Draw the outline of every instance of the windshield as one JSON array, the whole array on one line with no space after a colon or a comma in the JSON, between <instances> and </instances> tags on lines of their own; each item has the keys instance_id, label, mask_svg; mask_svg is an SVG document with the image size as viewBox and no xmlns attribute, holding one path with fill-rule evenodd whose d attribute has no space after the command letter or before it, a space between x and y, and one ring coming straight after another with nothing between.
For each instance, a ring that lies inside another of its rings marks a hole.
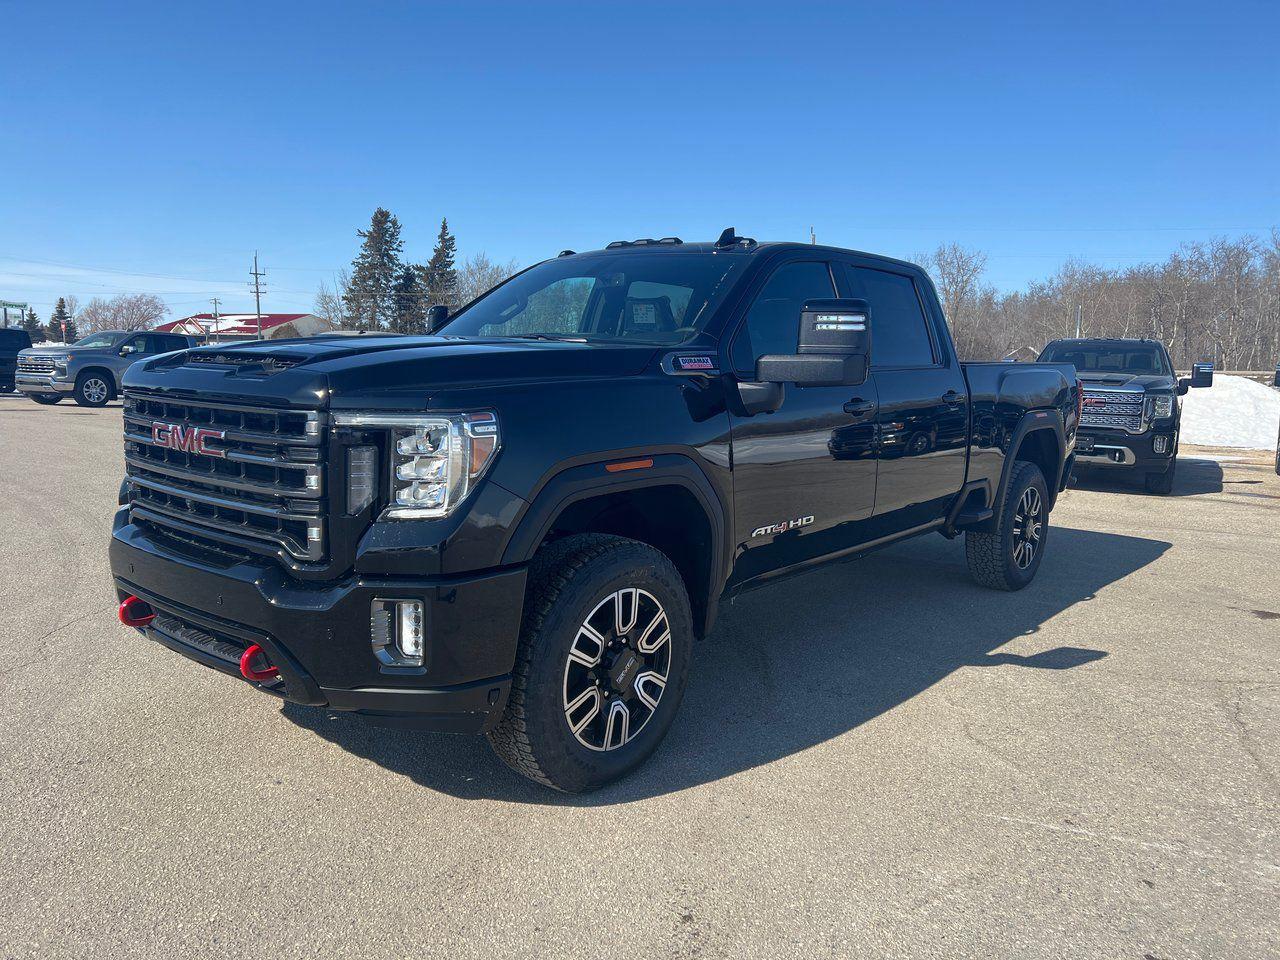
<instances>
[{"instance_id":1,"label":"windshield","mask_svg":"<svg viewBox=\"0 0 1280 960\"><path fill-rule=\"evenodd\" d=\"M81 347L111 347L121 338L126 335L119 332L112 332L108 333L100 333L87 336L75 342L74 346Z\"/></svg>"},{"instance_id":2,"label":"windshield","mask_svg":"<svg viewBox=\"0 0 1280 960\"><path fill-rule=\"evenodd\" d=\"M1158 347L1151 345L1107 345L1089 346L1077 343L1061 343L1048 346L1040 357L1040 361L1073 364L1081 375L1092 373L1113 373L1133 376L1150 375L1161 375L1172 376L1163 352Z\"/></svg>"},{"instance_id":3,"label":"windshield","mask_svg":"<svg viewBox=\"0 0 1280 960\"><path fill-rule=\"evenodd\" d=\"M450 336L521 337L671 344L683 343L701 329L745 265L745 258L724 255L635 252L548 261L516 276L473 304L444 326L440 332Z\"/></svg>"}]
</instances>

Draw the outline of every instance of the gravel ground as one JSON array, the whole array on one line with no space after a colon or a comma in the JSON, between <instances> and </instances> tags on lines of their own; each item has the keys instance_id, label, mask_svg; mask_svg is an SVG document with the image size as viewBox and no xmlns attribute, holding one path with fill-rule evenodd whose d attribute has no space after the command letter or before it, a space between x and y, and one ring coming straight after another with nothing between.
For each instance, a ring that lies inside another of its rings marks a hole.
<instances>
[{"instance_id":1,"label":"gravel ground","mask_svg":"<svg viewBox=\"0 0 1280 960\"><path fill-rule=\"evenodd\" d=\"M1262 454L1186 450L1172 498L1091 476L1061 500L1038 582L1020 594L995 594L970 585L960 544L932 536L752 594L726 608L715 634L698 652L683 712L656 758L635 777L584 799L556 796L523 781L492 758L483 740L387 731L278 702L155 646L115 622L105 550L121 467L119 409L47 408L1 396L0 713L0 954L7 957L592 957L630 952L649 957L1156 957L1274 957L1280 938L1280 479Z\"/></svg>"}]
</instances>

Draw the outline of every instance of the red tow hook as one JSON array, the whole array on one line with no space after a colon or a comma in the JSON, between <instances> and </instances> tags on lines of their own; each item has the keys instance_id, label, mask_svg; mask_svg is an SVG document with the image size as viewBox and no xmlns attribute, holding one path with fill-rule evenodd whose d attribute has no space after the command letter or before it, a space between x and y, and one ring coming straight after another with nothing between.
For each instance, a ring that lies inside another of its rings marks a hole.
<instances>
[{"instance_id":1,"label":"red tow hook","mask_svg":"<svg viewBox=\"0 0 1280 960\"><path fill-rule=\"evenodd\" d=\"M269 663L264 650L258 644L252 644L244 652L240 660L240 673L248 680L258 682L264 682L275 680L278 676L278 669ZM255 660L266 665L259 667L255 666Z\"/></svg>"},{"instance_id":2,"label":"red tow hook","mask_svg":"<svg viewBox=\"0 0 1280 960\"><path fill-rule=\"evenodd\" d=\"M118 609L118 619L126 626L138 628L145 627L154 619L155 613L149 605L139 597L130 595L120 603Z\"/></svg>"}]
</instances>

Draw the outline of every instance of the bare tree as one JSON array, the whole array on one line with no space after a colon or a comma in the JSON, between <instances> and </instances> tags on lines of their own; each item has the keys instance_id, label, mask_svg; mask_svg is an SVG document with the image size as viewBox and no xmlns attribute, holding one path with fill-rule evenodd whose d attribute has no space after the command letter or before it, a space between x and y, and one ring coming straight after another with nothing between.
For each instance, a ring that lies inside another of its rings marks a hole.
<instances>
[{"instance_id":1,"label":"bare tree","mask_svg":"<svg viewBox=\"0 0 1280 960\"><path fill-rule=\"evenodd\" d=\"M91 333L106 330L145 330L154 328L168 315L169 309L161 298L152 294L119 295L109 300L95 297L74 315L80 332Z\"/></svg>"},{"instance_id":2,"label":"bare tree","mask_svg":"<svg viewBox=\"0 0 1280 960\"><path fill-rule=\"evenodd\" d=\"M511 260L504 263L495 263L483 251L475 254L464 261L458 270L456 299L458 304L466 305L511 276L519 269L517 261Z\"/></svg>"},{"instance_id":3,"label":"bare tree","mask_svg":"<svg viewBox=\"0 0 1280 960\"><path fill-rule=\"evenodd\" d=\"M110 303L116 330L143 330L152 329L163 321L170 311L162 299L152 294L135 294L116 297Z\"/></svg>"},{"instance_id":4,"label":"bare tree","mask_svg":"<svg viewBox=\"0 0 1280 960\"><path fill-rule=\"evenodd\" d=\"M80 330L83 334L90 334L114 328L111 321L112 314L108 301L98 297L94 297L78 312L77 320Z\"/></svg>"},{"instance_id":5,"label":"bare tree","mask_svg":"<svg viewBox=\"0 0 1280 960\"><path fill-rule=\"evenodd\" d=\"M1268 243L1249 236L1186 244L1161 263L1141 264L1117 271L1072 259L1046 279L1029 283L1027 290L1001 295L983 282L985 255L949 243L918 259L931 271L948 317L957 349L963 359L1000 359L1019 346L1039 350L1050 340L1075 335L1078 310L1082 335L1157 339L1164 343L1181 370L1198 360L1213 359L1221 368L1267 370L1280 360L1280 231L1273 231Z\"/></svg>"},{"instance_id":6,"label":"bare tree","mask_svg":"<svg viewBox=\"0 0 1280 960\"><path fill-rule=\"evenodd\" d=\"M336 273L332 287L322 280L316 295L313 307L313 314L329 321L338 328L349 329L357 328L355 320L348 312L346 306L350 285L348 272L344 270Z\"/></svg>"}]
</instances>

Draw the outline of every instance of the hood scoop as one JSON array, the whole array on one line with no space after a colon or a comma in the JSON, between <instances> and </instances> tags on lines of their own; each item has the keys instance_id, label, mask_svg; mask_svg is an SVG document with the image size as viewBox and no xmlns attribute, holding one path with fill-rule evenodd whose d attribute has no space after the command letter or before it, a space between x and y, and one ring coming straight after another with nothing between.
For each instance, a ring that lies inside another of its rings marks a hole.
<instances>
[{"instance_id":1,"label":"hood scoop","mask_svg":"<svg viewBox=\"0 0 1280 960\"><path fill-rule=\"evenodd\" d=\"M303 362L306 358L287 354L270 354L198 351L186 354L181 360L183 365L203 367L208 366L217 366L233 368L237 375L254 376L268 376L291 368Z\"/></svg>"}]
</instances>

